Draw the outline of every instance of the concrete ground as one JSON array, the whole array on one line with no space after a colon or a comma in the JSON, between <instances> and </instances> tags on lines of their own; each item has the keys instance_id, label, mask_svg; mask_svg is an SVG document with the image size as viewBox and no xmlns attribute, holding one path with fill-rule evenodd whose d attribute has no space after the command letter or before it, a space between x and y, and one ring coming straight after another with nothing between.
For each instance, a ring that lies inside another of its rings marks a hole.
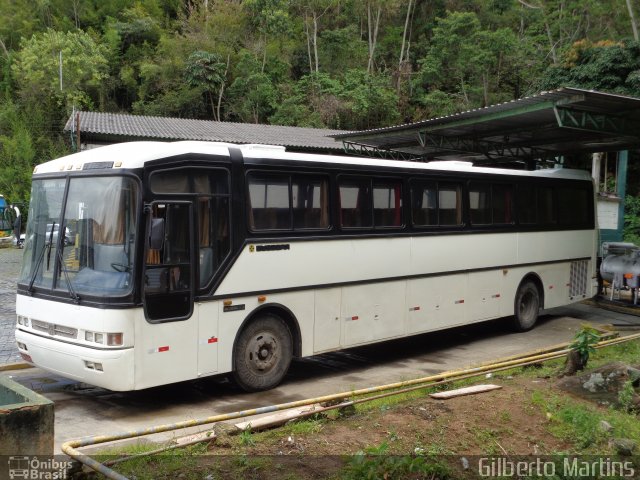
<instances>
[{"instance_id":1,"label":"concrete ground","mask_svg":"<svg viewBox=\"0 0 640 480\"><path fill-rule=\"evenodd\" d=\"M16 286L17 279L19 274L23 250L11 247L0 248L0 366L21 361L15 341L14 331L15 327L15 308Z\"/></svg>"},{"instance_id":2,"label":"concrete ground","mask_svg":"<svg viewBox=\"0 0 640 480\"><path fill-rule=\"evenodd\" d=\"M223 377L203 379L135 392L116 393L62 378L37 368L7 370L1 373L55 401L55 447L57 453L62 442L90 435L98 435L124 431L292 401L426 376L569 341L585 321L594 325L615 324L631 327L640 323L639 317L612 312L584 304L577 304L548 311L541 318L537 327L529 332L517 334L509 332L504 321L496 321L393 341L294 361L284 383L271 391L252 394L243 393ZM5 249L0 251L0 367L17 359L13 336L14 325L15 279L18 273L21 250ZM184 431L162 435L163 439L186 435Z\"/></svg>"}]
</instances>

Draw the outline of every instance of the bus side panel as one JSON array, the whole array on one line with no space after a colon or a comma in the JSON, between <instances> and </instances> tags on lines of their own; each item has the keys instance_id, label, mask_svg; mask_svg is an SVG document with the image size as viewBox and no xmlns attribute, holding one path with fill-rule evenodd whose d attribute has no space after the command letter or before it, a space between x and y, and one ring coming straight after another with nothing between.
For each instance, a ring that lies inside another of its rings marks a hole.
<instances>
[{"instance_id":1,"label":"bus side panel","mask_svg":"<svg viewBox=\"0 0 640 480\"><path fill-rule=\"evenodd\" d=\"M401 281L350 286L342 288L342 297L341 316L344 320L344 346L351 346L378 340L401 336L405 334L405 297L406 281Z\"/></svg>"},{"instance_id":2,"label":"bus side panel","mask_svg":"<svg viewBox=\"0 0 640 480\"><path fill-rule=\"evenodd\" d=\"M196 303L194 307L197 313L198 323L198 345L197 374L200 376L217 372L218 368L218 346L219 340L218 335L218 302L206 302L202 303Z\"/></svg>"},{"instance_id":3,"label":"bus side panel","mask_svg":"<svg viewBox=\"0 0 640 480\"><path fill-rule=\"evenodd\" d=\"M440 278L429 277L411 280L407 282L407 308L408 312L407 316L406 329L407 334L414 334L442 328L441 319L439 316L439 311L441 300L441 295L439 291Z\"/></svg>"},{"instance_id":4,"label":"bus side panel","mask_svg":"<svg viewBox=\"0 0 640 480\"><path fill-rule=\"evenodd\" d=\"M314 291L314 310L313 351L316 353L336 349L343 345L342 338L342 325L340 308L342 288L328 288Z\"/></svg>"},{"instance_id":5,"label":"bus side panel","mask_svg":"<svg viewBox=\"0 0 640 480\"><path fill-rule=\"evenodd\" d=\"M515 263L517 255L517 241L512 233L484 233L469 235L430 235L411 238L411 265L408 273L417 275L442 272L444 274L463 271L477 268L496 267Z\"/></svg>"},{"instance_id":6,"label":"bus side panel","mask_svg":"<svg viewBox=\"0 0 640 480\"><path fill-rule=\"evenodd\" d=\"M516 269L519 273L514 278L512 298L514 298L517 287L524 276L530 272L536 273L541 279L544 292L544 308L551 308L566 305L575 301L580 301L583 297L570 298L571 261L561 261L565 259L590 259L581 261L588 261L585 298L591 298L593 282L591 278L595 271L594 254L595 238L597 234L595 230L583 230L579 231L565 231L518 233L518 262L523 263L532 263L558 259L558 263L550 263L542 265L533 265L527 268Z\"/></svg>"},{"instance_id":7,"label":"bus side panel","mask_svg":"<svg viewBox=\"0 0 640 480\"><path fill-rule=\"evenodd\" d=\"M337 239L313 241L302 241L286 243L275 243L281 248L274 250L264 249L261 244L246 246L224 279L214 295L232 295L239 292L257 292L277 289L296 288L365 281L406 275L410 268L410 239L406 237L383 238L345 239Z\"/></svg>"},{"instance_id":8,"label":"bus side panel","mask_svg":"<svg viewBox=\"0 0 640 480\"><path fill-rule=\"evenodd\" d=\"M136 390L196 378L197 374L197 337L198 329L197 308L188 320L159 323L149 323L140 310L141 317L136 323L136 369L135 376Z\"/></svg>"},{"instance_id":9,"label":"bus side panel","mask_svg":"<svg viewBox=\"0 0 640 480\"><path fill-rule=\"evenodd\" d=\"M469 293L464 303L468 303L466 308L467 312L467 320L469 323L499 317L501 313L501 306L505 292L503 288L503 280L504 276L502 270L489 271L470 273L468 277Z\"/></svg>"},{"instance_id":10,"label":"bus side panel","mask_svg":"<svg viewBox=\"0 0 640 480\"><path fill-rule=\"evenodd\" d=\"M592 258L594 245L593 240L594 230L582 230L580 231L561 231L517 233L518 245L518 263L526 263L543 262L555 259L562 261L563 259L582 258Z\"/></svg>"},{"instance_id":11,"label":"bus side panel","mask_svg":"<svg viewBox=\"0 0 640 480\"><path fill-rule=\"evenodd\" d=\"M442 329L465 323L465 299L467 295L468 287L467 283L468 279L468 274L455 274L446 276L432 277L412 280L407 283L407 308L408 312L407 329L407 334L413 334Z\"/></svg>"}]
</instances>

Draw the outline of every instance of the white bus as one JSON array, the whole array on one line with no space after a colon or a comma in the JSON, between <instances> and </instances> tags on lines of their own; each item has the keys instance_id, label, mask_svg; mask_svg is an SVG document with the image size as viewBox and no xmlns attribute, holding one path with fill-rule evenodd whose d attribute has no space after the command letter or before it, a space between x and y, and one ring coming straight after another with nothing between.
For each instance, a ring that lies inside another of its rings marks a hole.
<instances>
[{"instance_id":1,"label":"white bus","mask_svg":"<svg viewBox=\"0 0 640 480\"><path fill-rule=\"evenodd\" d=\"M23 263L18 285L16 338L22 358L57 374L116 391L134 390L229 372L245 391L274 388L285 374L293 358L504 317L518 330L532 329L540 309L564 305L592 296L595 272L594 192L588 172L564 169L521 171L475 167L463 162L421 163L285 152L283 147L199 142L129 142L81 152L39 165L34 171Z\"/></svg>"}]
</instances>

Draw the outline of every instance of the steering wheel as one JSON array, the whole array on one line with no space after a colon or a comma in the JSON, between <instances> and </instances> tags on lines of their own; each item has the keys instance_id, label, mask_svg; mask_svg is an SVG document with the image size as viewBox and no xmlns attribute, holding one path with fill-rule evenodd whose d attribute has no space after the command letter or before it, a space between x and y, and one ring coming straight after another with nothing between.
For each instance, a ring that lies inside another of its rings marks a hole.
<instances>
[{"instance_id":1,"label":"steering wheel","mask_svg":"<svg viewBox=\"0 0 640 480\"><path fill-rule=\"evenodd\" d=\"M115 271L123 273L125 272L129 272L131 269L131 267L123 264L117 263L111 263L111 266Z\"/></svg>"}]
</instances>

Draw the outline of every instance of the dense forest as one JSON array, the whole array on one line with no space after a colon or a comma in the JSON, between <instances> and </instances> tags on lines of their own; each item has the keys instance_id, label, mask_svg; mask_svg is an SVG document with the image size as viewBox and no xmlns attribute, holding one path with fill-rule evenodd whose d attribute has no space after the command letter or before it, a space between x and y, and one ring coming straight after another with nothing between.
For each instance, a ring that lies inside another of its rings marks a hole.
<instances>
[{"instance_id":1,"label":"dense forest","mask_svg":"<svg viewBox=\"0 0 640 480\"><path fill-rule=\"evenodd\" d=\"M640 96L640 46L635 14L640 14L640 1L636 0L141 0L0 0L0 191L14 201L26 199L33 164L70 150L71 142L62 135L63 125L73 108L152 115L346 129L366 129L414 121L506 101L560 86L574 86Z\"/></svg>"}]
</instances>

